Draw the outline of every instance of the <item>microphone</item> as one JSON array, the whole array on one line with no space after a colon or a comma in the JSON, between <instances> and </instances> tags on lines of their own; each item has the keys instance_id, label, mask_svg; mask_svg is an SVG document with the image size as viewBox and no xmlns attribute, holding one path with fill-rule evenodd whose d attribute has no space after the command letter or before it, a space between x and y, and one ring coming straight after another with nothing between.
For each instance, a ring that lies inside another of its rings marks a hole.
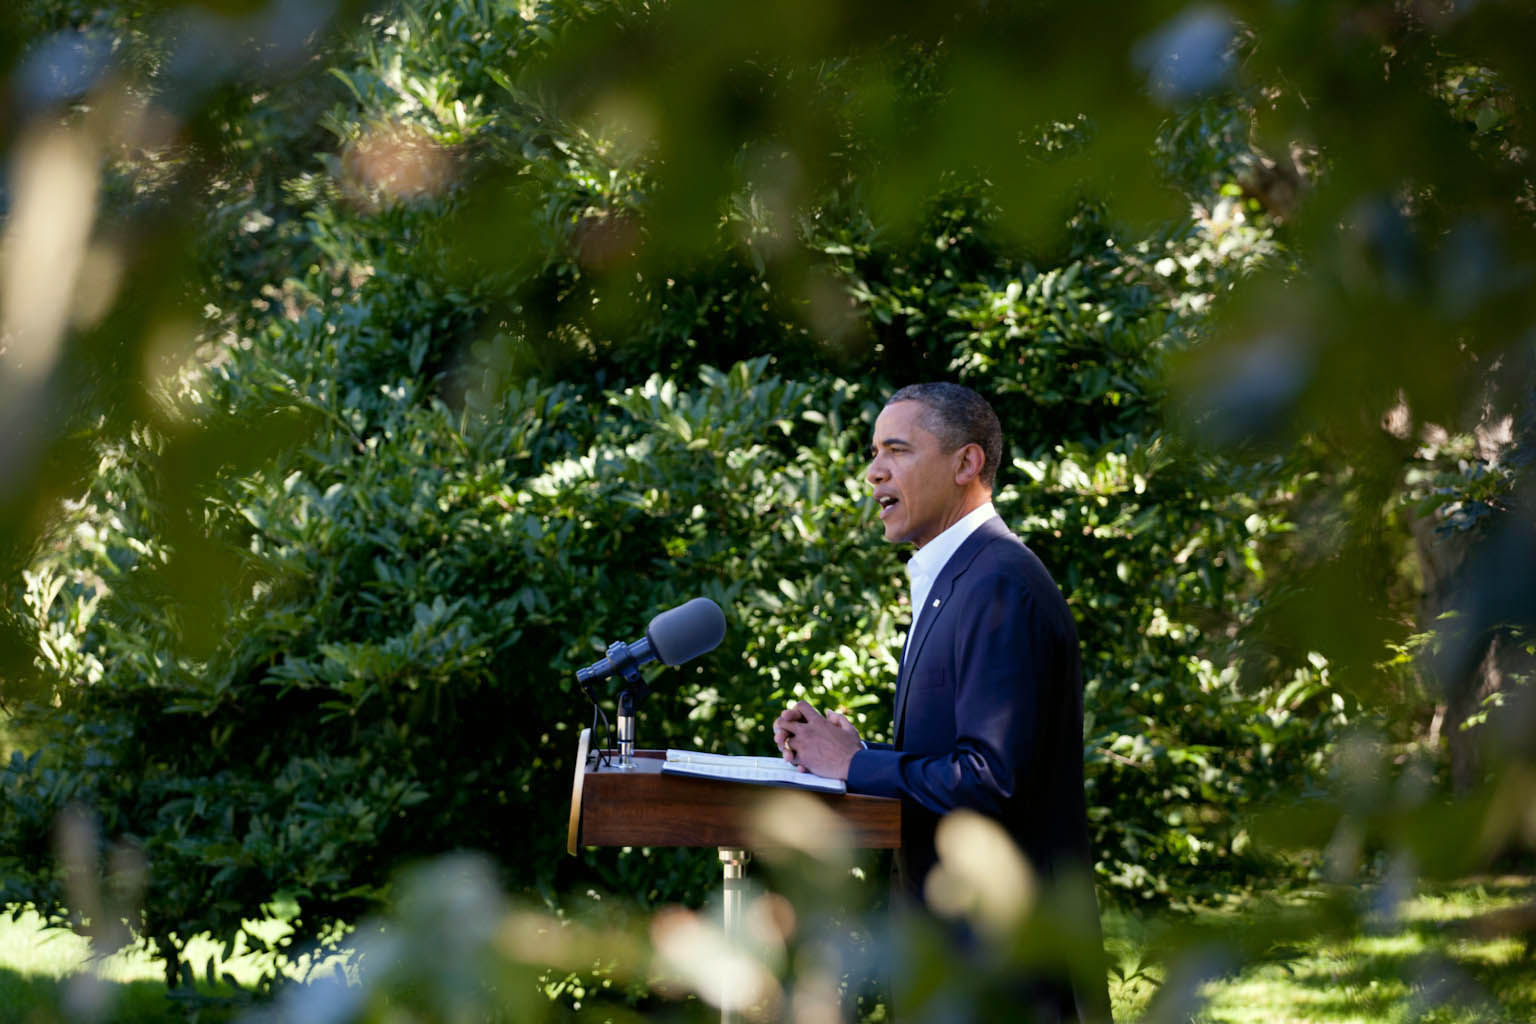
<instances>
[{"instance_id":1,"label":"microphone","mask_svg":"<svg viewBox=\"0 0 1536 1024\"><path fill-rule=\"evenodd\" d=\"M711 598L699 597L657 615L650 620L644 637L630 644L618 642L609 647L605 658L577 671L577 682L583 686L615 674L621 674L628 678L640 665L656 660L667 666L677 666L714 649L724 637L726 622L720 607Z\"/></svg>"}]
</instances>

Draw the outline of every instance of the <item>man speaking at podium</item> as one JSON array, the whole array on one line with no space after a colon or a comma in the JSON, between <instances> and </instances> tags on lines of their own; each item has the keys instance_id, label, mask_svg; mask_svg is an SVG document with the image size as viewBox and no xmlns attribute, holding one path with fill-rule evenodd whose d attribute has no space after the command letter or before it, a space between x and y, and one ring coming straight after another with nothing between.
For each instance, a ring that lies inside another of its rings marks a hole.
<instances>
[{"instance_id":1,"label":"man speaking at podium","mask_svg":"<svg viewBox=\"0 0 1536 1024\"><path fill-rule=\"evenodd\" d=\"M775 740L786 758L822 776L846 779L849 791L903 799L901 849L895 854L898 889L921 904L925 878L936 863L935 830L942 815L963 807L986 815L1004 826L1046 886L1057 880L1087 887L1091 871L1083 781L1081 661L1075 627L1065 600L1038 558L1009 531L990 501L1003 447L999 419L984 398L963 386L943 382L909 386L896 392L877 418L866 480L873 488L886 541L916 547L908 563L913 618L898 673L891 744L863 743L849 720L834 711L823 715L803 700L774 721ZM1077 991L1063 979L1041 978L1030 987L1037 1018L1056 1020L1107 1019L1107 991ZM1095 914L1090 933L1099 931L1090 888L1084 910Z\"/></svg>"}]
</instances>

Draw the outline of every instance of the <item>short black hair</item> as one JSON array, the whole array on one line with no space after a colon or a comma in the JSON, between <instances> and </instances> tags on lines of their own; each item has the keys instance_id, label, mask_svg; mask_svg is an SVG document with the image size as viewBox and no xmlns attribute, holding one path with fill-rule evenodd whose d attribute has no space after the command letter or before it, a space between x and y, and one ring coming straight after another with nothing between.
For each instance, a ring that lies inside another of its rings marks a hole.
<instances>
[{"instance_id":1,"label":"short black hair","mask_svg":"<svg viewBox=\"0 0 1536 1024\"><path fill-rule=\"evenodd\" d=\"M918 402L926 409L920 424L938 439L947 451L954 451L967 444L976 443L984 452L984 463L979 476L981 482L989 491L994 488L996 475L1002 456L1002 433L999 419L991 406L980 394L965 386L949 382L928 382L902 387L891 396L886 405L904 401Z\"/></svg>"}]
</instances>

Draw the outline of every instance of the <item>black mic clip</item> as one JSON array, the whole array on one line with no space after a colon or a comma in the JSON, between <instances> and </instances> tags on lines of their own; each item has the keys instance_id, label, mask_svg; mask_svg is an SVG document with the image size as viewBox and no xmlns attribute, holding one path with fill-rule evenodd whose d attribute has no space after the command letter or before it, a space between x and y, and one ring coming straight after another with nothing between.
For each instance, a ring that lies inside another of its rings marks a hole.
<instances>
[{"instance_id":1,"label":"black mic clip","mask_svg":"<svg viewBox=\"0 0 1536 1024\"><path fill-rule=\"evenodd\" d=\"M591 685L597 680L612 675L620 677L625 685L627 692L637 699L642 699L653 692L640 673L640 665L654 657L649 640L644 638L633 645L617 640L607 648L604 659L577 672L577 682L582 694L595 704L598 700Z\"/></svg>"},{"instance_id":2,"label":"black mic clip","mask_svg":"<svg viewBox=\"0 0 1536 1024\"><path fill-rule=\"evenodd\" d=\"M650 687L644 680L639 667L640 663L633 646L618 640L607 649L606 656L612 667L613 674L620 676L626 685L626 692L636 700L642 699L652 692Z\"/></svg>"}]
</instances>

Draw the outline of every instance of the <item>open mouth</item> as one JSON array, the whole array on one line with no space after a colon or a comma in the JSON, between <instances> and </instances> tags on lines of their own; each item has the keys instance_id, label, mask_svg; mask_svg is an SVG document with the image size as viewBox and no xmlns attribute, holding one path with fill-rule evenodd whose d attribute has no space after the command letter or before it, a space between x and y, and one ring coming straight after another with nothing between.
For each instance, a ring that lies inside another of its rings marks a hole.
<instances>
[{"instance_id":1,"label":"open mouth","mask_svg":"<svg viewBox=\"0 0 1536 1024\"><path fill-rule=\"evenodd\" d=\"M898 504L898 499L893 496L886 495L877 496L876 500L880 507L880 511L879 515L882 520L886 518L888 513Z\"/></svg>"}]
</instances>

